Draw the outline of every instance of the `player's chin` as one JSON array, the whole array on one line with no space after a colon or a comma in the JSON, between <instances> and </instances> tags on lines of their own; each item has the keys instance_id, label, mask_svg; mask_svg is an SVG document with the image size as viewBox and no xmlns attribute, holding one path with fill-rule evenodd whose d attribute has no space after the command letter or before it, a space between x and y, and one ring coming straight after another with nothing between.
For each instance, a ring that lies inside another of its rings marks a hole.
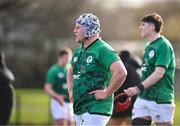
<instances>
[{"instance_id":1,"label":"player's chin","mask_svg":"<svg viewBox=\"0 0 180 126\"><path fill-rule=\"evenodd\" d=\"M83 43L83 40L81 39L76 39L76 42L79 43Z\"/></svg>"},{"instance_id":2,"label":"player's chin","mask_svg":"<svg viewBox=\"0 0 180 126\"><path fill-rule=\"evenodd\" d=\"M80 43L79 40L80 39L75 38L76 43Z\"/></svg>"}]
</instances>

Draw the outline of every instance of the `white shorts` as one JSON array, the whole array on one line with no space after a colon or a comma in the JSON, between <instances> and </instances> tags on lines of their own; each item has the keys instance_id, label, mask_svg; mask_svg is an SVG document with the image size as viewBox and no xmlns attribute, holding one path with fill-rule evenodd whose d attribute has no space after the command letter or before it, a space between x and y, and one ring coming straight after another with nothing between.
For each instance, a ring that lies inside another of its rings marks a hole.
<instances>
[{"instance_id":1,"label":"white shorts","mask_svg":"<svg viewBox=\"0 0 180 126\"><path fill-rule=\"evenodd\" d=\"M75 115L76 125L77 126L106 126L106 125L108 122L110 118L110 116L106 116L94 114L90 114L87 112L81 115Z\"/></svg>"},{"instance_id":2,"label":"white shorts","mask_svg":"<svg viewBox=\"0 0 180 126\"><path fill-rule=\"evenodd\" d=\"M53 119L57 120L58 119L66 119L70 121L74 121L73 106L73 104L71 103L67 103L66 101L62 107L56 100L52 99L51 100L51 112Z\"/></svg>"},{"instance_id":3,"label":"white shorts","mask_svg":"<svg viewBox=\"0 0 180 126\"><path fill-rule=\"evenodd\" d=\"M132 112L132 119L138 118L139 117L150 116L152 120L153 121L158 123L159 122L171 122L173 125L173 121L175 109L175 105L174 103L168 104L158 104L154 101L149 101L138 97L135 102L134 105Z\"/></svg>"}]
</instances>

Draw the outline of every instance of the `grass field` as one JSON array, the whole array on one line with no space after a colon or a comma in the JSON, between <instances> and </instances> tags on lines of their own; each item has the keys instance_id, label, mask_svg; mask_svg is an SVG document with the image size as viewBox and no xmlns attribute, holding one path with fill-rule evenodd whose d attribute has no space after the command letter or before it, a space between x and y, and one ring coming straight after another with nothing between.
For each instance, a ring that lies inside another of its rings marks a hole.
<instances>
[{"instance_id":1,"label":"grass field","mask_svg":"<svg viewBox=\"0 0 180 126\"><path fill-rule=\"evenodd\" d=\"M16 91L16 105L14 108L10 123L13 124L29 124L33 125L48 124L52 124L53 121L52 121L49 109L49 98L45 93L43 90L37 89L19 89L17 90ZM174 121L174 125L180 125L180 96L176 96L176 109Z\"/></svg>"},{"instance_id":2,"label":"grass field","mask_svg":"<svg viewBox=\"0 0 180 126\"><path fill-rule=\"evenodd\" d=\"M49 102L50 98L47 96L43 90L35 89L25 89L21 90L16 90L16 105L14 108L10 123L13 124L52 124L52 121L49 109Z\"/></svg>"},{"instance_id":3,"label":"grass field","mask_svg":"<svg viewBox=\"0 0 180 126\"><path fill-rule=\"evenodd\" d=\"M175 99L176 107L175 116L174 121L174 125L180 125L180 96L176 96L176 101Z\"/></svg>"}]
</instances>

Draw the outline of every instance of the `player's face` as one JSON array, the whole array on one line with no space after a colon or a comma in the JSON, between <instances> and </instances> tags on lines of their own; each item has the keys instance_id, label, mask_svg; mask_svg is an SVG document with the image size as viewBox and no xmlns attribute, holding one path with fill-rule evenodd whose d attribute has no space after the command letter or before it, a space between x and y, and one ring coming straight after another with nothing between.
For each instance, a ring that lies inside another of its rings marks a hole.
<instances>
[{"instance_id":1,"label":"player's face","mask_svg":"<svg viewBox=\"0 0 180 126\"><path fill-rule=\"evenodd\" d=\"M152 23L142 22L141 22L139 27L140 29L140 33L141 37L146 38L147 38L151 35L154 30L154 27Z\"/></svg>"},{"instance_id":2,"label":"player's face","mask_svg":"<svg viewBox=\"0 0 180 126\"><path fill-rule=\"evenodd\" d=\"M68 54L64 54L66 55L60 56L58 58L58 63L62 65L63 66L67 66L65 65L69 62L69 58Z\"/></svg>"},{"instance_id":3,"label":"player's face","mask_svg":"<svg viewBox=\"0 0 180 126\"><path fill-rule=\"evenodd\" d=\"M76 24L74 30L74 34L76 42L81 43L83 43L84 39L84 27L78 24Z\"/></svg>"}]
</instances>

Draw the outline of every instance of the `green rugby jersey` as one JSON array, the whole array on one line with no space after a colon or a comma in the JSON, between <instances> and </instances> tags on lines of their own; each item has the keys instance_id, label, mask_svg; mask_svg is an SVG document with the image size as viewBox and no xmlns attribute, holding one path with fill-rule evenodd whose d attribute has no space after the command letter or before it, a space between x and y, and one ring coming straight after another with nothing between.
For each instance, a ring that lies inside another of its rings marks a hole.
<instances>
[{"instance_id":1,"label":"green rugby jersey","mask_svg":"<svg viewBox=\"0 0 180 126\"><path fill-rule=\"evenodd\" d=\"M48 71L47 73L46 82L52 84L52 88L56 93L60 94L64 94L66 96L65 100L66 102L70 102L68 93L67 80L66 81L67 75L67 67L62 67L57 64L54 64Z\"/></svg>"},{"instance_id":2,"label":"green rugby jersey","mask_svg":"<svg viewBox=\"0 0 180 126\"><path fill-rule=\"evenodd\" d=\"M73 55L72 62L71 62L73 69L73 92L74 102L73 104L74 112L77 116L86 112L99 114L106 115L110 115L112 114L113 106L113 95L110 96L104 100L95 100L94 94L87 94L90 92L99 89L103 89L109 85L112 76L109 68L111 64L115 61L120 59L118 55L112 47L101 39L98 39L88 47L85 50L82 46L76 49Z\"/></svg>"},{"instance_id":3,"label":"green rugby jersey","mask_svg":"<svg viewBox=\"0 0 180 126\"><path fill-rule=\"evenodd\" d=\"M140 92L140 97L149 100L153 100L157 102L158 103L169 103L174 102L174 85L175 67L175 56L173 48L170 42L163 36L161 36L161 37L154 41L150 43L146 46L144 55L143 60L142 69L142 81L146 79L154 72L155 68L155 67L160 66L165 67L166 70L163 78L161 79L156 83L152 86L146 89L141 93Z\"/></svg>"}]
</instances>

